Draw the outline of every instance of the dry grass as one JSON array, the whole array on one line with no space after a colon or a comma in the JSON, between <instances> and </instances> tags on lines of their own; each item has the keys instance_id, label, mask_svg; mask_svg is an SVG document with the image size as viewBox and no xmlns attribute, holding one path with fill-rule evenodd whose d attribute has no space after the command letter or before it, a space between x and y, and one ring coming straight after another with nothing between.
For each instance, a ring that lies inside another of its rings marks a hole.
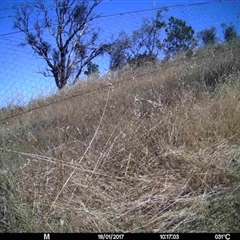
<instances>
[{"instance_id":1,"label":"dry grass","mask_svg":"<svg viewBox=\"0 0 240 240\"><path fill-rule=\"evenodd\" d=\"M240 198L239 189L240 151L239 146L240 120L240 97L239 76L235 71L230 80L229 74L226 83L218 86L213 93L204 89L196 91L189 84L189 80L194 74L194 68L189 72L184 67L180 68L158 65L154 72L126 81L132 74L119 76L112 79L112 87L106 81L84 82L57 95L44 100L39 100L20 110L22 111L36 107L42 104L79 94L79 96L15 117L1 124L1 164L2 178L1 197L2 231L39 232L47 231L58 232L201 232L227 231L239 232L239 210ZM187 80L187 86L178 80L184 76ZM197 76L199 68L195 67Z\"/></svg>"}]
</instances>

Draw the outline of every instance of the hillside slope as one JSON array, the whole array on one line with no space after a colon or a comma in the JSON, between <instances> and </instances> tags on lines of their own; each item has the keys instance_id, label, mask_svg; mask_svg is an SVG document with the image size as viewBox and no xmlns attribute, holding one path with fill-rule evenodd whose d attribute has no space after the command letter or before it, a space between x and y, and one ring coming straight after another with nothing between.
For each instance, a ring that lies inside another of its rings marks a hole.
<instances>
[{"instance_id":1,"label":"hillside slope","mask_svg":"<svg viewBox=\"0 0 240 240\"><path fill-rule=\"evenodd\" d=\"M107 80L82 82L46 99L40 99L21 109L17 108L1 113L1 126L0 130L1 162L1 197L1 205L7 210L1 211L2 219L0 223L0 231L33 232L211 232L239 232L240 217L240 157L240 120L240 86L239 81L240 49L237 43L199 50L194 56L183 55L171 61L154 66L148 65L134 71L126 69L111 79L111 85Z\"/></svg>"}]
</instances>

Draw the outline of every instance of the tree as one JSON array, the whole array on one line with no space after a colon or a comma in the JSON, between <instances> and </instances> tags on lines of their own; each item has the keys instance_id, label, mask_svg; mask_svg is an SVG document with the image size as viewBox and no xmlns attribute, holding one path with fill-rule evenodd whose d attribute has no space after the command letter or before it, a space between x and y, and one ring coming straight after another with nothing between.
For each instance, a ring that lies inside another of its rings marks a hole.
<instances>
[{"instance_id":1,"label":"tree","mask_svg":"<svg viewBox=\"0 0 240 240\"><path fill-rule=\"evenodd\" d=\"M137 67L137 68L142 66L146 64L147 63L153 63L157 61L157 55L152 53L152 54L146 52L148 51L146 51L142 54L138 54L133 58L128 61L128 63L130 66Z\"/></svg>"},{"instance_id":2,"label":"tree","mask_svg":"<svg viewBox=\"0 0 240 240\"><path fill-rule=\"evenodd\" d=\"M131 38L131 45L129 51L131 52L131 56L130 63L138 64L137 65L138 67L143 64L147 61L153 61L157 60L157 56L158 56L163 47L163 43L160 39L162 29L166 27L166 23L163 19L162 13L168 11L167 7L166 9L158 10L156 15L154 18L148 19L143 19L143 21L141 27L137 30L133 31Z\"/></svg>"},{"instance_id":3,"label":"tree","mask_svg":"<svg viewBox=\"0 0 240 240\"><path fill-rule=\"evenodd\" d=\"M93 29L90 28L90 23L100 16L93 14L94 9L103 1L101 0L85 0L81 1L75 0L53 0L53 8L48 7L46 2L42 0L36 0L36 4L27 5L25 4L15 7L15 15L14 28L20 30L25 36L25 41L21 44L24 46L29 45L37 55L38 55L47 63L47 68L41 72L45 77L50 76L54 77L55 83L59 90L68 84L71 79L75 84L86 65L97 56L104 53L104 44L97 44L99 30Z\"/></svg>"},{"instance_id":4,"label":"tree","mask_svg":"<svg viewBox=\"0 0 240 240\"><path fill-rule=\"evenodd\" d=\"M118 38L111 43L113 44L109 44L107 48L106 47L106 51L110 56L110 68L111 70L115 70L120 68L127 64L127 63L130 58L130 56L128 50L129 49L131 44L130 39L126 33L124 32L120 32Z\"/></svg>"},{"instance_id":5,"label":"tree","mask_svg":"<svg viewBox=\"0 0 240 240\"><path fill-rule=\"evenodd\" d=\"M204 45L212 45L217 43L216 30L216 28L215 27L211 27L213 28L205 29L201 31L197 34L198 38L200 38L203 42Z\"/></svg>"},{"instance_id":6,"label":"tree","mask_svg":"<svg viewBox=\"0 0 240 240\"><path fill-rule=\"evenodd\" d=\"M111 58L110 63L110 69L114 70L115 69L120 68L128 63L131 65L139 66L143 64L147 61L155 61L163 45L160 39L161 31L167 24L162 20L162 12L168 9L164 9L158 11L155 17L150 19L143 19L140 29L134 30L130 36L125 33L126 32L121 32L108 52Z\"/></svg>"},{"instance_id":7,"label":"tree","mask_svg":"<svg viewBox=\"0 0 240 240\"><path fill-rule=\"evenodd\" d=\"M165 31L166 33L166 37L164 41L164 50L167 57L171 57L169 56L175 57L178 53L193 49L193 48L197 46L197 42L194 36L195 32L193 28L192 27L187 25L186 22L180 19L179 19L172 16L169 19L168 26L167 26Z\"/></svg>"},{"instance_id":8,"label":"tree","mask_svg":"<svg viewBox=\"0 0 240 240\"><path fill-rule=\"evenodd\" d=\"M84 72L85 75L89 76L93 74L99 74L99 68L98 70L99 66L97 64L93 63L91 62L93 61L91 61L87 63L87 70L85 71Z\"/></svg>"},{"instance_id":9,"label":"tree","mask_svg":"<svg viewBox=\"0 0 240 240\"><path fill-rule=\"evenodd\" d=\"M222 23L221 26L223 29L223 33L225 42L228 42L232 40L237 37L237 32L234 26L230 25L232 26L228 26L224 23Z\"/></svg>"}]
</instances>

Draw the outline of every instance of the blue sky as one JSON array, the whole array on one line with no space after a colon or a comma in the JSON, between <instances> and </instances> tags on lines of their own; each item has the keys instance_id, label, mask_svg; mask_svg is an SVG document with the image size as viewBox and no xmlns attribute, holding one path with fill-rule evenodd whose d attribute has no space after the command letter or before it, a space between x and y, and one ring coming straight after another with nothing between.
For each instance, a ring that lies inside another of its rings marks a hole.
<instances>
[{"instance_id":1,"label":"blue sky","mask_svg":"<svg viewBox=\"0 0 240 240\"><path fill-rule=\"evenodd\" d=\"M150 0L114 0L110 1L106 0L96 10L104 16L111 15L111 16L99 19L98 23L101 28L103 27L102 32L106 41L110 39L111 34L116 34L122 30L131 31L138 28L143 18L147 18L153 16L157 10L138 12L134 12L139 10L154 9L168 6L183 5L183 6L171 7L165 15L165 19L173 15L184 20L196 30L199 31L208 27L217 27L219 38L221 38L221 31L220 26L222 22L228 23L232 23L240 33L240 1L214 1L208 4L193 6L185 6L190 4L210 2L212 1L174 1ZM43 70L45 65L44 61L34 54L30 48L23 48L19 46L24 36L12 29L12 17L13 13L12 6L25 1L13 0L0 0L0 85L0 108L9 104L26 104L30 100L39 96L43 96L57 90L53 79L46 78L37 72ZM99 58L95 60L103 69L107 70L109 65L108 60ZM127 14L120 14L118 13L132 12ZM45 0L49 3L52 0Z\"/></svg>"}]
</instances>

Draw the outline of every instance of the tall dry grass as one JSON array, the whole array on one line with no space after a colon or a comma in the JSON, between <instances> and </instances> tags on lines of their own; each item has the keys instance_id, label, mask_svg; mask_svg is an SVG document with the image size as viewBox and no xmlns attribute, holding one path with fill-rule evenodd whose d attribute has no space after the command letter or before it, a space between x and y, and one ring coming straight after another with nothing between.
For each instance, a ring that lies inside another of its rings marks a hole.
<instances>
[{"instance_id":1,"label":"tall dry grass","mask_svg":"<svg viewBox=\"0 0 240 240\"><path fill-rule=\"evenodd\" d=\"M12 110L13 115L20 111L27 112L1 123L1 192L2 219L0 223L2 231L31 232L165 232L239 232L239 205L240 201L239 186L239 171L240 95L239 74L235 71L219 74L223 83L215 86L214 91L209 91L205 87L196 89L200 80L193 77L199 75L199 66L189 65L188 57L184 63L180 55L177 66L177 59L164 65L155 66L154 71L148 73L144 68L140 69L141 76L136 76L136 72L118 76L112 79L112 86L105 80L90 82L82 82L77 86L71 87L54 96L36 101L21 109ZM212 67L221 65L226 59L213 57L210 55L201 61L215 61L212 66L205 65L204 72L211 72ZM60 101L33 111L29 110L54 101ZM4 113L5 118L10 113Z\"/></svg>"}]
</instances>

